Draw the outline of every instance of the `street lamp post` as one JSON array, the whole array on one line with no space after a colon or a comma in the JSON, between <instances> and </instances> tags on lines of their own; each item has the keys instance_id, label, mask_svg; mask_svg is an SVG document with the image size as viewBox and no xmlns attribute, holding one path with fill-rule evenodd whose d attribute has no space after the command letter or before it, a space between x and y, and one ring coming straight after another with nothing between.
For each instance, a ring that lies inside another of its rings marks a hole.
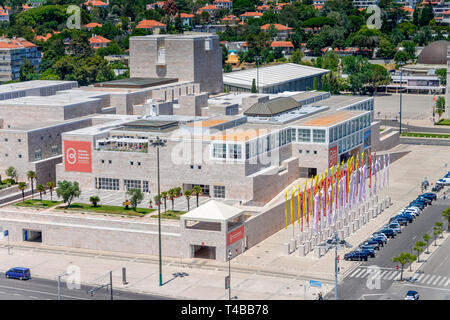
<instances>
[{"instance_id":1,"label":"street lamp post","mask_svg":"<svg viewBox=\"0 0 450 320\"><path fill-rule=\"evenodd\" d=\"M57 284L58 288L57 287L58 291L58 300L61 300L61 277L69 275L70 274L66 272L66 273L59 275L58 276L58 280Z\"/></svg>"},{"instance_id":2,"label":"street lamp post","mask_svg":"<svg viewBox=\"0 0 450 320\"><path fill-rule=\"evenodd\" d=\"M351 244L344 240L340 240L337 232L335 232L331 240L331 244L335 249L335 288L334 292L335 300L338 300L338 269L339 271L338 264L338 254L337 256L338 251L338 247L344 247L351 248L352 246Z\"/></svg>"},{"instance_id":3,"label":"street lamp post","mask_svg":"<svg viewBox=\"0 0 450 320\"><path fill-rule=\"evenodd\" d=\"M399 122L399 134L401 137L402 129L402 91L403 87L402 78L402 69L400 66L400 109Z\"/></svg>"},{"instance_id":4,"label":"street lamp post","mask_svg":"<svg viewBox=\"0 0 450 320\"><path fill-rule=\"evenodd\" d=\"M229 269L228 267L229 271L229 276L228 274L229 280L228 290L229 292L229 300L231 300L231 280L230 276L231 270L231 262L232 254L231 250L229 250L228 255L227 254Z\"/></svg>"},{"instance_id":5,"label":"street lamp post","mask_svg":"<svg viewBox=\"0 0 450 320\"><path fill-rule=\"evenodd\" d=\"M158 137L156 137L156 140L151 140L149 141L152 146L156 148L157 152L157 168L158 200L158 228L159 250L159 286L162 286L162 259L161 238L161 216L160 207L161 201L160 196L161 198L160 191L160 176L159 155L159 148L165 146L167 141L166 140L162 140Z\"/></svg>"},{"instance_id":6,"label":"street lamp post","mask_svg":"<svg viewBox=\"0 0 450 320\"><path fill-rule=\"evenodd\" d=\"M259 62L261 58L260 56L255 56L256 65L257 69L257 93L259 93Z\"/></svg>"}]
</instances>

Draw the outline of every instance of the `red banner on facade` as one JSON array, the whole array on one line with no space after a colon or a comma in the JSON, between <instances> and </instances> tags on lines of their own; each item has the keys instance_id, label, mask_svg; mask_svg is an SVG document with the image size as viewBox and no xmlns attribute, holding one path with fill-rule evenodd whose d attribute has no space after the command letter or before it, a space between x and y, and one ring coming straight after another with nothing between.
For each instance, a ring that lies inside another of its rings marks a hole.
<instances>
[{"instance_id":1,"label":"red banner on facade","mask_svg":"<svg viewBox=\"0 0 450 320\"><path fill-rule=\"evenodd\" d=\"M338 150L337 146L334 147L329 149L329 163L328 167L334 166L337 165L338 155Z\"/></svg>"},{"instance_id":2,"label":"red banner on facade","mask_svg":"<svg viewBox=\"0 0 450 320\"><path fill-rule=\"evenodd\" d=\"M65 147L64 155L65 171L87 172L92 172L92 159L91 142L87 141L64 141L64 149Z\"/></svg>"},{"instance_id":3,"label":"red banner on facade","mask_svg":"<svg viewBox=\"0 0 450 320\"><path fill-rule=\"evenodd\" d=\"M238 228L227 234L227 244L228 246L244 238L245 233L244 230L244 226L242 226Z\"/></svg>"}]
</instances>

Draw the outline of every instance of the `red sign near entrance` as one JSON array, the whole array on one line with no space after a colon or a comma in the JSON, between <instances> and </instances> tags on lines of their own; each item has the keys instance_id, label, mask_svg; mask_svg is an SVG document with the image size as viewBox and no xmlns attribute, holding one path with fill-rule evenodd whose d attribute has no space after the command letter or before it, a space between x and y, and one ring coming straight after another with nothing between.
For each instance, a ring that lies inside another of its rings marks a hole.
<instances>
[{"instance_id":1,"label":"red sign near entrance","mask_svg":"<svg viewBox=\"0 0 450 320\"><path fill-rule=\"evenodd\" d=\"M238 228L227 234L227 245L230 245L244 238L244 226L242 226Z\"/></svg>"},{"instance_id":2,"label":"red sign near entrance","mask_svg":"<svg viewBox=\"0 0 450 320\"><path fill-rule=\"evenodd\" d=\"M92 161L91 142L87 141L64 141L64 157L65 169L66 171L87 172L92 172Z\"/></svg>"},{"instance_id":3,"label":"red sign near entrance","mask_svg":"<svg viewBox=\"0 0 450 320\"><path fill-rule=\"evenodd\" d=\"M337 146L334 147L329 149L329 163L328 167L329 167L337 165L338 155L338 150Z\"/></svg>"}]
</instances>

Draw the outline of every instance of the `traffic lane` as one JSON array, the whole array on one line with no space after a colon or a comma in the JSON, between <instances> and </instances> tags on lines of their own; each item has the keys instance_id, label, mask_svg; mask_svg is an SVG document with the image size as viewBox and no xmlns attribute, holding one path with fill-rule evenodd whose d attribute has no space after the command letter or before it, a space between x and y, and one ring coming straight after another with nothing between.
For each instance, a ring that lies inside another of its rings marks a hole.
<instances>
[{"instance_id":1,"label":"traffic lane","mask_svg":"<svg viewBox=\"0 0 450 320\"><path fill-rule=\"evenodd\" d=\"M386 293L386 297L387 296L391 298L396 298L403 299L408 291L411 290L417 291L419 294L419 300L450 300L450 289L444 288L440 288L424 285L396 282L398 283L393 284Z\"/></svg>"},{"instance_id":2,"label":"traffic lane","mask_svg":"<svg viewBox=\"0 0 450 320\"><path fill-rule=\"evenodd\" d=\"M57 291L57 281L47 280L49 279L34 278L27 280L8 279L1 275L0 276L0 291L5 292L4 294L0 293L0 299L10 299L8 295L13 298L22 296L22 299L37 297L40 299L44 299L57 300L58 296ZM109 288L103 288L96 291L92 296L86 292L95 287L83 285L78 289L69 289L64 281L61 281L61 299L66 300L70 300L74 299L79 300L110 300L110 295ZM113 299L118 300L165 300L170 298L162 296L148 295L120 290L115 290L113 286Z\"/></svg>"},{"instance_id":3,"label":"traffic lane","mask_svg":"<svg viewBox=\"0 0 450 320\"><path fill-rule=\"evenodd\" d=\"M433 237L433 227L435 222L442 221L442 212L450 203L448 200L437 200L432 205L425 208L423 212L410 223L406 226L402 226L402 232L398 234L392 239L388 239L388 243L376 251L375 258L369 258L368 262L364 262L361 264L366 266L375 265L382 267L387 267L389 268L397 266L392 260L393 257L397 256L402 252L411 252L412 249L417 241L423 241L423 235L426 233ZM412 251L413 254L417 254L417 252ZM431 246L431 241L429 243Z\"/></svg>"}]
</instances>

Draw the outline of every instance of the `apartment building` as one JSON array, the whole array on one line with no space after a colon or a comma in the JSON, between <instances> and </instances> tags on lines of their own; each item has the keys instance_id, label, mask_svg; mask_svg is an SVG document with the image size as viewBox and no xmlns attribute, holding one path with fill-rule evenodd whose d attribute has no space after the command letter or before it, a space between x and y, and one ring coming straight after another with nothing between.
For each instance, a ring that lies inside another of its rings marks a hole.
<instances>
[{"instance_id":1,"label":"apartment building","mask_svg":"<svg viewBox=\"0 0 450 320\"><path fill-rule=\"evenodd\" d=\"M38 72L41 61L41 53L37 50L37 46L32 43L21 38L8 39L3 37L0 40L0 82L15 80L19 79L20 73L20 69L25 60L30 61L33 66L34 66Z\"/></svg>"}]
</instances>

